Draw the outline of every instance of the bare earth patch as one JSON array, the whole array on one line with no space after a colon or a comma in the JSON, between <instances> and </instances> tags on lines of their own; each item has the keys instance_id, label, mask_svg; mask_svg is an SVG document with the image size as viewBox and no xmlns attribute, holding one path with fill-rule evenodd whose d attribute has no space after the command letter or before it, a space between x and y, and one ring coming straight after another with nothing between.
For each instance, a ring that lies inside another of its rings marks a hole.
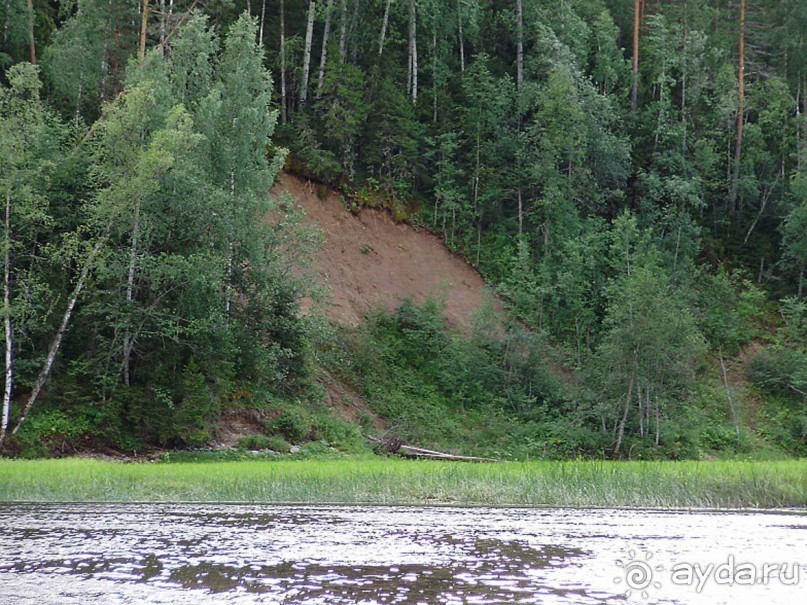
<instances>
[{"instance_id":1,"label":"bare earth patch","mask_svg":"<svg viewBox=\"0 0 807 605\"><path fill-rule=\"evenodd\" d=\"M329 189L322 200L317 194L317 187L309 182L284 172L273 192L275 196L289 193L307 213L306 221L320 229L324 236L324 243L316 258L314 270L331 293L323 311L330 320L353 326L359 326L371 310L376 308L395 309L405 297L419 303L429 298L443 302L447 319L451 327L466 330L470 328L475 312L493 297L479 273L462 258L448 250L439 238L423 230L417 230L410 225L396 223L386 210L364 209L357 215L350 213L339 200L338 193Z\"/></svg>"}]
</instances>

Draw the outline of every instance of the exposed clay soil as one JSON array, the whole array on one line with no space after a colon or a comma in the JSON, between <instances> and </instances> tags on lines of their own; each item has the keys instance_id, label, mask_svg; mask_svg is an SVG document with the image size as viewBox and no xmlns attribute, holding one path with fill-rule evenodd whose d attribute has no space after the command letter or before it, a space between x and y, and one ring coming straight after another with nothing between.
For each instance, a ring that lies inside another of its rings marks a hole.
<instances>
[{"instance_id":1,"label":"exposed clay soil","mask_svg":"<svg viewBox=\"0 0 807 605\"><path fill-rule=\"evenodd\" d=\"M405 297L419 303L430 297L444 304L446 318L452 327L465 330L470 328L475 311L492 298L478 272L459 256L450 252L439 238L423 230L417 230L410 225L396 223L386 210L364 209L356 216L345 208L335 191L322 189L303 179L284 173L273 191L275 195L289 193L306 212L308 221L323 233L324 243L316 258L314 269L331 294L323 309L330 320L353 326L361 324L371 310L376 308L395 309ZM322 199L316 193L325 194Z\"/></svg>"},{"instance_id":2,"label":"exposed clay soil","mask_svg":"<svg viewBox=\"0 0 807 605\"><path fill-rule=\"evenodd\" d=\"M214 449L235 447L241 437L262 433L265 420L270 417L264 410L240 409L227 410L220 416L214 430L213 441L211 445Z\"/></svg>"}]
</instances>

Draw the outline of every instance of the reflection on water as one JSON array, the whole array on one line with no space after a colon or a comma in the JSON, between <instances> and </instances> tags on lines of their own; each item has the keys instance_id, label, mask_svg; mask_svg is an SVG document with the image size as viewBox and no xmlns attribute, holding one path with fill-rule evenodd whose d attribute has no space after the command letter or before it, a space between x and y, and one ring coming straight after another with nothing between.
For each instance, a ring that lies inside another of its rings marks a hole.
<instances>
[{"instance_id":1,"label":"reflection on water","mask_svg":"<svg viewBox=\"0 0 807 605\"><path fill-rule=\"evenodd\" d=\"M327 604L350 603L625 603L627 561L639 566L652 559L647 583L633 589L629 598L664 603L775 603L807 603L807 533L807 516L795 514L699 513L613 510L416 508L410 507L305 507L218 505L0 505L0 602L15 605L25 603L81 604L89 602L118 603L318 603ZM705 582L699 587L673 584L669 571L675 563L722 564L731 556L750 564L797 563L801 581L787 584L774 578L756 586L742 586Z\"/></svg>"}]
</instances>

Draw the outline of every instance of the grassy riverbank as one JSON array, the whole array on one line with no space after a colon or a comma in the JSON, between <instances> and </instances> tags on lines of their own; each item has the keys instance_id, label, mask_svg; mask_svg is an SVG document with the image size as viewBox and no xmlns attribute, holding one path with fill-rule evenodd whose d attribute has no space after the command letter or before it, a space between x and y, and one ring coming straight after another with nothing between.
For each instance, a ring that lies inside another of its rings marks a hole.
<instances>
[{"instance_id":1,"label":"grassy riverbank","mask_svg":"<svg viewBox=\"0 0 807 605\"><path fill-rule=\"evenodd\" d=\"M471 464L379 459L181 463L119 463L82 459L54 460L0 460L0 502L119 502L148 501L300 503L444 504L554 506L713 507L807 507L807 460L767 462L609 462L587 461Z\"/></svg>"}]
</instances>

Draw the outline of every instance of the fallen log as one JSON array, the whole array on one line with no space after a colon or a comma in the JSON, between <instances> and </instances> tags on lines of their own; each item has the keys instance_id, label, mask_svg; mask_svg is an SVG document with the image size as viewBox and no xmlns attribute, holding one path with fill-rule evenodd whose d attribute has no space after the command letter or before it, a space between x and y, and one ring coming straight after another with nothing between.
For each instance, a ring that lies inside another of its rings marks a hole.
<instances>
[{"instance_id":1,"label":"fallen log","mask_svg":"<svg viewBox=\"0 0 807 605\"><path fill-rule=\"evenodd\" d=\"M369 435L368 439L372 442L382 446L389 453L408 458L471 462L497 462L497 460L490 458L458 455L417 447L402 443L400 439L395 438L388 440L383 440Z\"/></svg>"}]
</instances>

